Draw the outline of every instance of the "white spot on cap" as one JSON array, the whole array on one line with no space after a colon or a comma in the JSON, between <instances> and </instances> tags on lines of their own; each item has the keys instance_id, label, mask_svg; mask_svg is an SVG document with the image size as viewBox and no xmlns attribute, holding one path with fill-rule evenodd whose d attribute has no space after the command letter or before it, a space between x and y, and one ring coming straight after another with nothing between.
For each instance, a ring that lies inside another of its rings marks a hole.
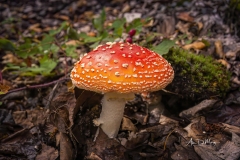
<instances>
[{"instance_id":1,"label":"white spot on cap","mask_svg":"<svg viewBox=\"0 0 240 160\"><path fill-rule=\"evenodd\" d=\"M85 67L85 63L83 63L80 65L82 69L83 68Z\"/></svg>"},{"instance_id":2,"label":"white spot on cap","mask_svg":"<svg viewBox=\"0 0 240 160\"><path fill-rule=\"evenodd\" d=\"M115 76L119 77L120 75L120 73L119 72L115 72Z\"/></svg>"},{"instance_id":3,"label":"white spot on cap","mask_svg":"<svg viewBox=\"0 0 240 160\"><path fill-rule=\"evenodd\" d=\"M131 75L135 78L137 78L139 76L136 74Z\"/></svg>"},{"instance_id":4,"label":"white spot on cap","mask_svg":"<svg viewBox=\"0 0 240 160\"><path fill-rule=\"evenodd\" d=\"M128 66L127 62L126 64L125 62L123 65L122 63L122 67L127 68Z\"/></svg>"},{"instance_id":5,"label":"white spot on cap","mask_svg":"<svg viewBox=\"0 0 240 160\"><path fill-rule=\"evenodd\" d=\"M91 66L92 64L92 62L88 62L88 65Z\"/></svg>"}]
</instances>

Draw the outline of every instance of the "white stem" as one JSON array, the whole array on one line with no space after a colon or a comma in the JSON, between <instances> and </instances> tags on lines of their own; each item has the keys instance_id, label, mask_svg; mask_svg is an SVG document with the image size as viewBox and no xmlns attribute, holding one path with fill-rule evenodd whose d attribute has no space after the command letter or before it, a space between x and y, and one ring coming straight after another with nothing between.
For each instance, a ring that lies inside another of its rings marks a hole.
<instances>
[{"instance_id":1,"label":"white stem","mask_svg":"<svg viewBox=\"0 0 240 160\"><path fill-rule=\"evenodd\" d=\"M102 111L100 115L100 118L94 120L95 125L100 125L100 126L106 135L107 134L109 138L115 138L117 135L120 127L124 112L125 105L126 101L132 100L134 98L134 94L132 93L128 93L124 94L113 92L112 92L104 94L102 101Z\"/></svg>"}]
</instances>

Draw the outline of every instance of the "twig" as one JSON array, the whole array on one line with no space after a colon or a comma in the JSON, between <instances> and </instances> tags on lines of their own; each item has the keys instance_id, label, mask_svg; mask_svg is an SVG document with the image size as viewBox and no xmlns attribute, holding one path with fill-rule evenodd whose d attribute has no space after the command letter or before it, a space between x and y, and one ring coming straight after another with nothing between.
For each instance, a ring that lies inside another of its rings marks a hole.
<instances>
[{"instance_id":1,"label":"twig","mask_svg":"<svg viewBox=\"0 0 240 160\"><path fill-rule=\"evenodd\" d=\"M2 75L2 71L0 69L0 84L4 83L3 82Z\"/></svg>"},{"instance_id":2,"label":"twig","mask_svg":"<svg viewBox=\"0 0 240 160\"><path fill-rule=\"evenodd\" d=\"M175 130L173 129L167 136L165 141L164 144L164 151L166 148L166 144L169 137Z\"/></svg>"},{"instance_id":3,"label":"twig","mask_svg":"<svg viewBox=\"0 0 240 160\"><path fill-rule=\"evenodd\" d=\"M53 88L50 94L46 105L45 108L49 108L49 106L52 100L55 95L55 93L59 85L59 82L57 82Z\"/></svg>"},{"instance_id":4,"label":"twig","mask_svg":"<svg viewBox=\"0 0 240 160\"><path fill-rule=\"evenodd\" d=\"M28 89L32 89L41 88L47 87L51 85L53 85L62 81L69 79L68 75L69 75L68 73L67 75L62 77L57 80L50 82L42 84L35 85L23 87L15 89L10 90L5 94L8 94L14 92L20 91Z\"/></svg>"}]
</instances>

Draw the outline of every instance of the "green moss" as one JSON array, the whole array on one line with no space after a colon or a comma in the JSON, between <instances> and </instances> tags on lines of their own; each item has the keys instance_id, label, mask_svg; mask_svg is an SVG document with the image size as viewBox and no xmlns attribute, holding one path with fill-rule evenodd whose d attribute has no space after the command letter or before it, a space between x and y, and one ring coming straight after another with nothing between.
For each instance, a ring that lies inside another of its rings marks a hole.
<instances>
[{"instance_id":1,"label":"green moss","mask_svg":"<svg viewBox=\"0 0 240 160\"><path fill-rule=\"evenodd\" d=\"M209 56L197 55L188 51L178 48L174 48L169 51L169 53L164 55L164 56L172 65L174 69L175 73L175 77L172 83L167 87L171 91L177 93L181 95L185 98L189 98L193 100L200 100L205 98L209 98L217 96L224 96L230 87L230 74L223 65L218 62Z\"/></svg>"}]
</instances>

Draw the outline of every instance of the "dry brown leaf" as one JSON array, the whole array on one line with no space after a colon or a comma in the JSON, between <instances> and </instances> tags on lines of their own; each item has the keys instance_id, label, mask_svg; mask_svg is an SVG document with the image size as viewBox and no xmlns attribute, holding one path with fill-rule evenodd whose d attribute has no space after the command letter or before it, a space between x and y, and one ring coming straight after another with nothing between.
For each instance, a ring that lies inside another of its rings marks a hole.
<instances>
[{"instance_id":1,"label":"dry brown leaf","mask_svg":"<svg viewBox=\"0 0 240 160\"><path fill-rule=\"evenodd\" d=\"M68 21L70 20L68 16L64 15L56 15L53 17L61 20Z\"/></svg>"},{"instance_id":2,"label":"dry brown leaf","mask_svg":"<svg viewBox=\"0 0 240 160\"><path fill-rule=\"evenodd\" d=\"M86 159L91 160L102 160L100 157L93 152L91 153L90 154L90 155L86 157Z\"/></svg>"},{"instance_id":3,"label":"dry brown leaf","mask_svg":"<svg viewBox=\"0 0 240 160\"><path fill-rule=\"evenodd\" d=\"M152 27L154 24L154 19L151 19L149 22L144 24L144 27ZM143 21L144 23L144 20Z\"/></svg>"},{"instance_id":4,"label":"dry brown leaf","mask_svg":"<svg viewBox=\"0 0 240 160\"><path fill-rule=\"evenodd\" d=\"M72 46L80 45L79 44L81 43L77 40L71 40L65 43L67 46L73 45Z\"/></svg>"},{"instance_id":5,"label":"dry brown leaf","mask_svg":"<svg viewBox=\"0 0 240 160\"><path fill-rule=\"evenodd\" d=\"M66 133L66 132L70 126L71 127L74 123L73 121L76 114L78 110L77 110L75 106L76 104L76 100L74 96L74 93L70 92L67 92L65 93L60 94L56 97L55 97L51 103L50 110L50 119L51 121L61 132Z\"/></svg>"},{"instance_id":6,"label":"dry brown leaf","mask_svg":"<svg viewBox=\"0 0 240 160\"><path fill-rule=\"evenodd\" d=\"M74 156L74 149L72 143L70 139L67 135L68 134L62 133L60 133L60 160L71 160L75 159Z\"/></svg>"},{"instance_id":7,"label":"dry brown leaf","mask_svg":"<svg viewBox=\"0 0 240 160\"><path fill-rule=\"evenodd\" d=\"M34 24L30 26L29 27L28 29L32 31L38 32L38 33L42 32L42 29L40 27L39 29L40 23L35 23L37 24Z\"/></svg>"},{"instance_id":8,"label":"dry brown leaf","mask_svg":"<svg viewBox=\"0 0 240 160\"><path fill-rule=\"evenodd\" d=\"M1 84L0 82L0 95L3 94L7 93L9 90L10 89L12 88L10 86L6 84Z\"/></svg>"},{"instance_id":9,"label":"dry brown leaf","mask_svg":"<svg viewBox=\"0 0 240 160\"><path fill-rule=\"evenodd\" d=\"M221 59L225 59L225 55L223 51L223 48L222 43L219 39L218 41L215 41L214 45L215 43L215 45L217 57Z\"/></svg>"},{"instance_id":10,"label":"dry brown leaf","mask_svg":"<svg viewBox=\"0 0 240 160\"><path fill-rule=\"evenodd\" d=\"M17 111L13 112L13 118L16 124L17 124L23 127L24 128L30 128L36 125L43 124L44 124L45 121L48 115L47 109L41 108L36 108L32 110L21 111Z\"/></svg>"},{"instance_id":11,"label":"dry brown leaf","mask_svg":"<svg viewBox=\"0 0 240 160\"><path fill-rule=\"evenodd\" d=\"M54 148L50 146L45 145L47 144L42 143L41 145L42 147L41 152L36 156L36 160L53 160L57 159L58 155L58 151Z\"/></svg>"},{"instance_id":12,"label":"dry brown leaf","mask_svg":"<svg viewBox=\"0 0 240 160\"><path fill-rule=\"evenodd\" d=\"M200 50L206 47L206 45L202 42L193 42L192 44L188 44L182 47L183 48L187 50L191 49Z\"/></svg>"},{"instance_id":13,"label":"dry brown leaf","mask_svg":"<svg viewBox=\"0 0 240 160\"><path fill-rule=\"evenodd\" d=\"M176 28L182 33L183 33L187 35L189 39L192 39L193 35L190 31L189 33L189 29L191 25L191 23L184 23L181 21L180 21L176 24Z\"/></svg>"},{"instance_id":14,"label":"dry brown leaf","mask_svg":"<svg viewBox=\"0 0 240 160\"><path fill-rule=\"evenodd\" d=\"M194 20L194 19L191 15L190 17L190 12L181 12L177 14L177 18L181 20L189 22L193 22Z\"/></svg>"},{"instance_id":15,"label":"dry brown leaf","mask_svg":"<svg viewBox=\"0 0 240 160\"><path fill-rule=\"evenodd\" d=\"M234 126L235 125L230 125L226 123L221 123L224 127L224 131L228 132L229 133L233 133L240 134L240 127Z\"/></svg>"},{"instance_id":16,"label":"dry brown leaf","mask_svg":"<svg viewBox=\"0 0 240 160\"><path fill-rule=\"evenodd\" d=\"M22 60L18 58L13 54L10 52L9 52L4 56L2 57L3 61L1 62L4 64L10 63L14 64L18 64L17 65L23 62Z\"/></svg>"},{"instance_id":17,"label":"dry brown leaf","mask_svg":"<svg viewBox=\"0 0 240 160\"><path fill-rule=\"evenodd\" d=\"M123 117L122 123L121 130L124 130L136 132L137 130L136 126L135 126L129 118Z\"/></svg>"},{"instance_id":18,"label":"dry brown leaf","mask_svg":"<svg viewBox=\"0 0 240 160\"><path fill-rule=\"evenodd\" d=\"M88 150L89 154L92 153L96 154L97 156L103 159L115 160L117 156L117 159L124 159L124 153L126 150L117 140L108 138L108 136L103 132L101 128L99 128L99 133L94 145L89 146ZM109 154L110 153L112 154Z\"/></svg>"},{"instance_id":19,"label":"dry brown leaf","mask_svg":"<svg viewBox=\"0 0 240 160\"><path fill-rule=\"evenodd\" d=\"M94 37L96 36L96 33L94 32L90 32L86 34L89 36Z\"/></svg>"},{"instance_id":20,"label":"dry brown leaf","mask_svg":"<svg viewBox=\"0 0 240 160\"><path fill-rule=\"evenodd\" d=\"M224 59L218 59L220 60L216 60L223 65L229 70L231 67L232 66L228 63L229 62Z\"/></svg>"},{"instance_id":21,"label":"dry brown leaf","mask_svg":"<svg viewBox=\"0 0 240 160\"><path fill-rule=\"evenodd\" d=\"M157 32L169 36L173 34L175 30L175 18L171 16L168 16L164 14L161 14L159 17L160 24L158 25L157 26Z\"/></svg>"},{"instance_id":22,"label":"dry brown leaf","mask_svg":"<svg viewBox=\"0 0 240 160\"><path fill-rule=\"evenodd\" d=\"M201 30L202 30L203 26L204 26L202 22L196 22L198 26L198 29Z\"/></svg>"},{"instance_id":23,"label":"dry brown leaf","mask_svg":"<svg viewBox=\"0 0 240 160\"><path fill-rule=\"evenodd\" d=\"M161 115L159 121L160 124L163 125L169 124L172 123L176 125L177 127L179 123L179 122L175 120L170 118L163 115Z\"/></svg>"},{"instance_id":24,"label":"dry brown leaf","mask_svg":"<svg viewBox=\"0 0 240 160\"><path fill-rule=\"evenodd\" d=\"M218 100L211 99L209 100L204 100L198 104L186 110L182 111L179 115L181 117L186 117L191 118L198 115L197 114L197 113L204 109L211 108L217 101Z\"/></svg>"}]
</instances>

